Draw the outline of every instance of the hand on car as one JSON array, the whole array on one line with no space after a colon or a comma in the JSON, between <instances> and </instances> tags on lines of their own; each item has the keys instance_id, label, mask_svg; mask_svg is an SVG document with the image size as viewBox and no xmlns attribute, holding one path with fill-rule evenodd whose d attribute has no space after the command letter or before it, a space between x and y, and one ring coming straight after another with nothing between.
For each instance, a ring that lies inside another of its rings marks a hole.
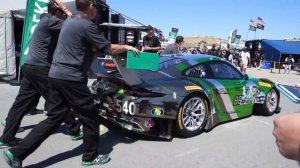
<instances>
[{"instance_id":1,"label":"hand on car","mask_svg":"<svg viewBox=\"0 0 300 168\"><path fill-rule=\"evenodd\" d=\"M133 51L135 53L139 53L140 51L134 47L127 45L126 46L127 50Z\"/></svg>"},{"instance_id":2,"label":"hand on car","mask_svg":"<svg viewBox=\"0 0 300 168\"><path fill-rule=\"evenodd\" d=\"M289 159L296 160L300 160L300 113L292 113L294 114L289 114L277 117L274 121L274 126L273 135L274 135L276 139L276 143L279 149L279 152L285 157Z\"/></svg>"}]
</instances>

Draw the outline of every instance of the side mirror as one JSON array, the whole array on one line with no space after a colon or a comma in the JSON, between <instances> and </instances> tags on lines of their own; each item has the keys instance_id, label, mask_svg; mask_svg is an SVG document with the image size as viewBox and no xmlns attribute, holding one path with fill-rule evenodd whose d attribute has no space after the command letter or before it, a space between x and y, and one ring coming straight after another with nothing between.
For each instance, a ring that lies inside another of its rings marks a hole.
<instances>
[{"instance_id":1,"label":"side mirror","mask_svg":"<svg viewBox=\"0 0 300 168\"><path fill-rule=\"evenodd\" d=\"M253 77L252 76L248 74L244 74L244 80L249 80Z\"/></svg>"}]
</instances>

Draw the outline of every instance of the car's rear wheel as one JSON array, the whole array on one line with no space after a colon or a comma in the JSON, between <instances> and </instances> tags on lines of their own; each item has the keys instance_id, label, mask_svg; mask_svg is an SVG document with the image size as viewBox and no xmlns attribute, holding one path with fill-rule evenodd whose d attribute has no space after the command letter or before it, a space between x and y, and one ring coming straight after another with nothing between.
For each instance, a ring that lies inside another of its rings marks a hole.
<instances>
[{"instance_id":1,"label":"car's rear wheel","mask_svg":"<svg viewBox=\"0 0 300 168\"><path fill-rule=\"evenodd\" d=\"M263 103L263 107L261 111L261 114L266 116L270 116L274 114L278 109L279 101L279 96L275 89L272 89L267 93L264 104Z\"/></svg>"},{"instance_id":2,"label":"car's rear wheel","mask_svg":"<svg viewBox=\"0 0 300 168\"><path fill-rule=\"evenodd\" d=\"M209 111L206 99L201 95L193 95L186 98L181 105L177 116L176 124L176 133L184 137L189 137L197 135L203 132L208 116L208 111Z\"/></svg>"}]
</instances>

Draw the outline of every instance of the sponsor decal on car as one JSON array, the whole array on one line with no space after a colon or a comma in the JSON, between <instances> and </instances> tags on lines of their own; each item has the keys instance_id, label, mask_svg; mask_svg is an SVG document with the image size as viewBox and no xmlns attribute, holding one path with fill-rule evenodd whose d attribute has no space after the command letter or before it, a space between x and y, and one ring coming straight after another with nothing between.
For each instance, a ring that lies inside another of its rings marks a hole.
<instances>
[{"instance_id":1,"label":"sponsor decal on car","mask_svg":"<svg viewBox=\"0 0 300 168\"><path fill-rule=\"evenodd\" d=\"M185 88L187 91L194 90L201 90L203 89L199 86L185 86Z\"/></svg>"},{"instance_id":2,"label":"sponsor decal on car","mask_svg":"<svg viewBox=\"0 0 300 168\"><path fill-rule=\"evenodd\" d=\"M115 99L115 101L116 111L120 113L124 112L125 114L134 115L136 114L137 108L137 104L136 106L135 102L126 100L127 101L118 100L120 99Z\"/></svg>"},{"instance_id":3,"label":"sponsor decal on car","mask_svg":"<svg viewBox=\"0 0 300 168\"><path fill-rule=\"evenodd\" d=\"M113 63L105 63L102 65L106 68L116 68L116 65Z\"/></svg>"},{"instance_id":4,"label":"sponsor decal on car","mask_svg":"<svg viewBox=\"0 0 300 168\"><path fill-rule=\"evenodd\" d=\"M177 97L177 93L175 92L173 92L173 97L176 101Z\"/></svg>"},{"instance_id":5,"label":"sponsor decal on car","mask_svg":"<svg viewBox=\"0 0 300 168\"><path fill-rule=\"evenodd\" d=\"M159 117L164 115L165 114L164 109L160 108L154 108L151 110L151 114L156 117Z\"/></svg>"},{"instance_id":6,"label":"sponsor decal on car","mask_svg":"<svg viewBox=\"0 0 300 168\"><path fill-rule=\"evenodd\" d=\"M257 88L247 87L243 87L243 94L235 97L234 101L234 105L242 105L252 103L255 99L257 95L258 91L258 89Z\"/></svg>"},{"instance_id":7,"label":"sponsor decal on car","mask_svg":"<svg viewBox=\"0 0 300 168\"><path fill-rule=\"evenodd\" d=\"M271 85L270 83L261 82L257 83L260 85L258 86L269 87L270 89Z\"/></svg>"},{"instance_id":8,"label":"sponsor decal on car","mask_svg":"<svg viewBox=\"0 0 300 168\"><path fill-rule=\"evenodd\" d=\"M145 121L144 126L147 128L151 128L155 126L155 122L153 120L149 119Z\"/></svg>"}]
</instances>

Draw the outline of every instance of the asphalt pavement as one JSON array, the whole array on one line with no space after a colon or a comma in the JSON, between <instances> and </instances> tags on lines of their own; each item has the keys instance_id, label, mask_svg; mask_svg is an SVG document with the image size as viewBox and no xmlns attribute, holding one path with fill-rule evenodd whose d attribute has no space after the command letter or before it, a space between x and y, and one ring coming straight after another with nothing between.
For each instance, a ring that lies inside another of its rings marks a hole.
<instances>
[{"instance_id":1,"label":"asphalt pavement","mask_svg":"<svg viewBox=\"0 0 300 168\"><path fill-rule=\"evenodd\" d=\"M253 116L243 119L219 125L209 132L190 138L186 139L175 137L170 141L157 138L148 137L133 133L124 132L120 128L108 123L108 127L101 126L100 144L99 149L101 153L110 153L112 160L108 164L99 166L105 168L180 168L184 167L199 168L294 168L299 167L296 161L288 160L281 156L275 143L275 139L272 134L274 118L280 115L299 111L300 105L295 104L282 95L281 96L280 108L282 108L281 113L269 117L259 116ZM64 167L73 168L77 168L81 167L82 141L73 142L67 134L65 127L62 127L51 136L31 155L23 162L23 166L27 168L39 168L43 167L60 168ZM4 120L10 107L14 100L19 87L15 86L11 86L5 83L0 83L0 121ZM283 76L284 74L271 73L267 71L258 71L254 69L250 69L249 73L253 76L264 76L277 81L277 83L292 85L300 81L298 74L294 73L284 76L290 76L291 81L283 78L279 79L279 75ZM26 131L16 135L22 138L39 122L45 118L44 114L32 116L26 116L22 122L22 126ZM0 156L0 168L7 168L7 167L1 153ZM43 100L38 107L43 108ZM0 125L0 133L4 130Z\"/></svg>"}]
</instances>

